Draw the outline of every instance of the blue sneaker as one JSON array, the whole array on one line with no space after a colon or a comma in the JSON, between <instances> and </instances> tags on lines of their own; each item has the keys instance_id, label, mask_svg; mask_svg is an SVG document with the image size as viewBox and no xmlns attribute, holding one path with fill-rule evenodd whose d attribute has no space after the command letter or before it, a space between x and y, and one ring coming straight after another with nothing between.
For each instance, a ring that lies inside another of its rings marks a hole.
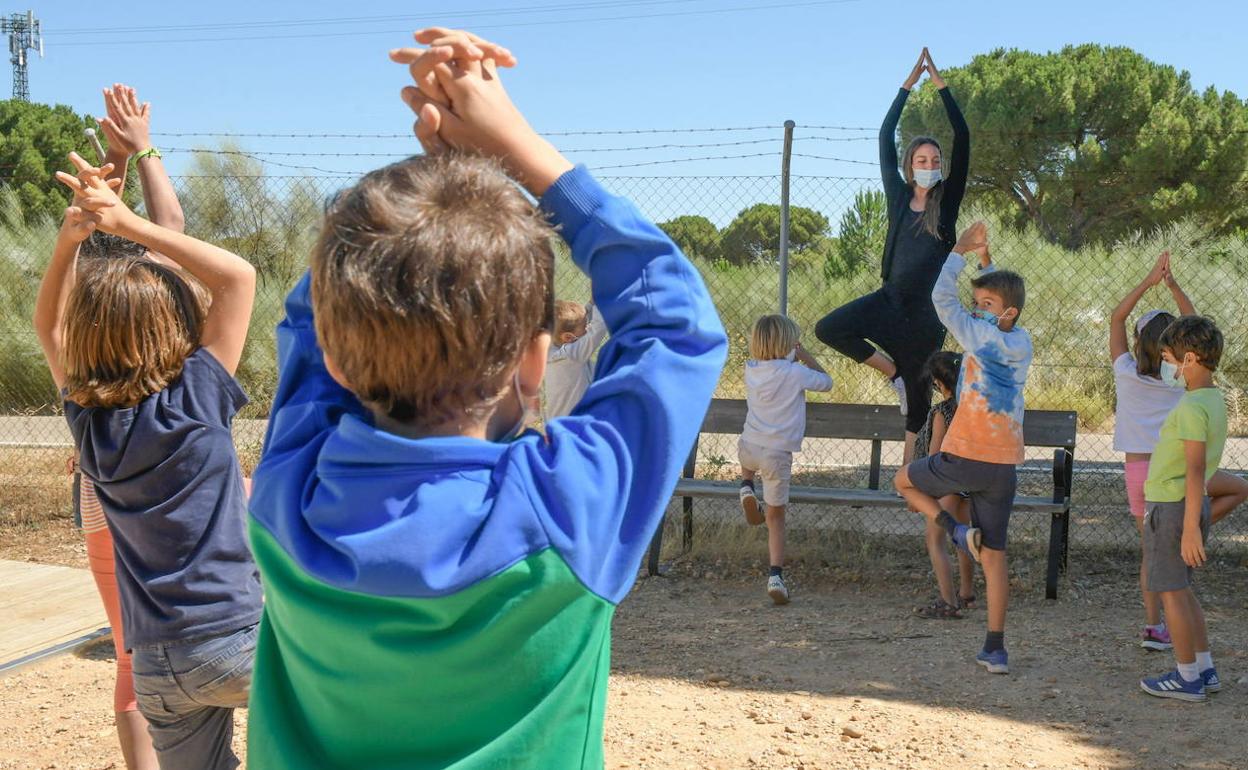
<instances>
[{"instance_id":1,"label":"blue sneaker","mask_svg":"<svg viewBox=\"0 0 1248 770\"><path fill-rule=\"evenodd\" d=\"M976 657L976 662L985 668L989 673L996 674L1008 674L1008 653L1004 648L993 652L989 652L981 650Z\"/></svg>"},{"instance_id":2,"label":"blue sneaker","mask_svg":"<svg viewBox=\"0 0 1248 770\"><path fill-rule=\"evenodd\" d=\"M1201 676L1207 693L1214 693L1223 689L1215 668L1210 668L1201 672Z\"/></svg>"},{"instance_id":3,"label":"blue sneaker","mask_svg":"<svg viewBox=\"0 0 1248 770\"><path fill-rule=\"evenodd\" d=\"M1146 678L1140 681L1141 688L1147 693L1159 697L1177 699L1192 702L1203 702L1207 699L1205 682L1202 677L1194 681L1186 681L1174 670L1155 678Z\"/></svg>"},{"instance_id":4,"label":"blue sneaker","mask_svg":"<svg viewBox=\"0 0 1248 770\"><path fill-rule=\"evenodd\" d=\"M970 555L976 562L980 562L980 551L982 539L982 533L980 529L959 523L955 527L952 535L952 539L955 545Z\"/></svg>"}]
</instances>

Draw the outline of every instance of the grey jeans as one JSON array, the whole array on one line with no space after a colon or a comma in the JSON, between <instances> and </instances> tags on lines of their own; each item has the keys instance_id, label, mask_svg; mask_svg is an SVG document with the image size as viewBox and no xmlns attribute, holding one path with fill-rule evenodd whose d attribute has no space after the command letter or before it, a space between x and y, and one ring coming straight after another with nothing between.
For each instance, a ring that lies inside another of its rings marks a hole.
<instances>
[{"instance_id":1,"label":"grey jeans","mask_svg":"<svg viewBox=\"0 0 1248 770\"><path fill-rule=\"evenodd\" d=\"M231 747L233 732L233 709L247 706L257 635L257 624L224 635L182 643L136 648L132 651L134 686L138 707L149 723L149 728L162 770L232 770L240 764Z\"/></svg>"}]
</instances>

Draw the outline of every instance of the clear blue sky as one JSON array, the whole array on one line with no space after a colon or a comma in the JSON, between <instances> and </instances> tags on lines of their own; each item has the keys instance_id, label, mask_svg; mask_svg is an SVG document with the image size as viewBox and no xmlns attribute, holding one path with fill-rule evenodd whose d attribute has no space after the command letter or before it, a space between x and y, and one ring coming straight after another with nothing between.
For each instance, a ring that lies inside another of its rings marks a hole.
<instances>
[{"instance_id":1,"label":"clear blue sky","mask_svg":"<svg viewBox=\"0 0 1248 770\"><path fill-rule=\"evenodd\" d=\"M923 44L930 47L938 66L955 66L997 46L1044 51L1084 42L1130 46L1152 59L1190 71L1194 84L1248 95L1248 70L1241 61L1248 6L1241 0L1176 4L1141 0L1134 3L957 1L943 3L865 0L820 3L777 0L647 0L582 2L477 0L347 3L323 1L182 3L133 0L123 3L31 2L45 30L46 59L31 61L30 81L33 100L67 104L81 112L99 113L101 85L126 81L153 103L155 131L405 133L413 118L397 96L407 73L386 59L386 51L410 40L404 31L432 23L468 27L508 45L521 61L505 82L538 130L685 128L775 125L789 118L806 125L876 126ZM696 156L779 152L779 128L771 132L558 137L555 143L566 149L776 139L774 143L717 148L569 154L594 166ZM242 139L249 150L288 152L378 152L396 158L416 150L414 140ZM757 158L665 164L603 174L688 175L773 174L779 155ZM284 27L146 31L155 28L365 17L393 19ZM795 174L871 176L874 168L828 161L794 160ZM388 159L321 157L271 160L358 172ZM810 152L871 161L875 151L870 140L806 146ZM215 139L159 138L160 147L213 146ZM175 175L188 167L188 153L165 155ZM90 26L113 31L74 34ZM274 166L273 174L301 173ZM6 3L5 13L27 9Z\"/></svg>"}]
</instances>

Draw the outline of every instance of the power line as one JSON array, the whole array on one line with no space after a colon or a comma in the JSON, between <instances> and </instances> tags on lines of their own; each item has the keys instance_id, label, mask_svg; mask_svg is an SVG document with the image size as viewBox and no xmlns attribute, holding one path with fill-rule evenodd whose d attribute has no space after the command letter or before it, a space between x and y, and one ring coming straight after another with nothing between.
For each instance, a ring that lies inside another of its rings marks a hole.
<instances>
[{"instance_id":1,"label":"power line","mask_svg":"<svg viewBox=\"0 0 1248 770\"><path fill-rule=\"evenodd\" d=\"M806 0L802 2L793 2L740 6L728 8L598 17L473 25L476 30L516 28L562 24L570 24L713 15L742 12L836 5L858 2L862 0ZM411 30L374 30L370 31L307 33L284 35L266 35L196 38L159 38L128 40L101 40L61 43L60 47L153 45L157 44L247 41L267 41L295 39L354 37L399 34L410 34Z\"/></svg>"},{"instance_id":2,"label":"power line","mask_svg":"<svg viewBox=\"0 0 1248 770\"><path fill-rule=\"evenodd\" d=\"M216 131L199 131L195 132L152 132L151 136L178 138L279 138L304 139L414 139L414 133L366 133L362 132L346 133L280 132L266 133ZM724 127L623 129L549 131L538 132L543 136L548 137L665 134L740 132L783 129L781 125L763 125L758 126Z\"/></svg>"},{"instance_id":3,"label":"power line","mask_svg":"<svg viewBox=\"0 0 1248 770\"><path fill-rule=\"evenodd\" d=\"M729 142L697 143L674 143L638 146L574 148L559 148L560 152L567 154L578 154L647 151L674 149L697 149L742 146L782 142L780 137L758 139ZM238 153L247 155L275 157L406 157L416 153L410 152L326 152L318 150L292 151L245 150ZM203 148L165 147L164 152L215 152L230 153L230 149L218 150Z\"/></svg>"}]
</instances>

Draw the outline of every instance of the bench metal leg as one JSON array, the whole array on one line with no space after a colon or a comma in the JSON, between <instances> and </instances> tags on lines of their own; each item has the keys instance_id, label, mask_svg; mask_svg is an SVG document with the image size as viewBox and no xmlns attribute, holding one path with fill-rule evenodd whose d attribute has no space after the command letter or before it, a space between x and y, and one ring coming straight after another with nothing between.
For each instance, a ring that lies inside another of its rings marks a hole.
<instances>
[{"instance_id":1,"label":"bench metal leg","mask_svg":"<svg viewBox=\"0 0 1248 770\"><path fill-rule=\"evenodd\" d=\"M649 549L647 561L647 574L651 577L659 575L659 564L664 526L667 517L664 517L664 521L661 522L656 530L651 542Z\"/></svg>"},{"instance_id":2,"label":"bench metal leg","mask_svg":"<svg viewBox=\"0 0 1248 770\"><path fill-rule=\"evenodd\" d=\"M1052 514L1046 576L1046 599L1057 600L1058 577L1060 572L1064 572L1065 552L1065 537L1067 530L1068 512L1056 512Z\"/></svg>"}]
</instances>

